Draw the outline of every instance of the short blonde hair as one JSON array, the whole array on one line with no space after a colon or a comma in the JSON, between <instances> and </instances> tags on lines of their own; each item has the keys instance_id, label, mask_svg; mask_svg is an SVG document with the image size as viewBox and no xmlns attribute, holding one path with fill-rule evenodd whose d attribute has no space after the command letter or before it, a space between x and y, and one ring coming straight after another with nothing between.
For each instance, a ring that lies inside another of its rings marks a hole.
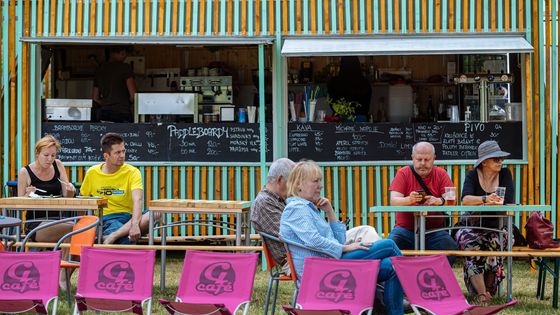
<instances>
[{"instance_id":1,"label":"short blonde hair","mask_svg":"<svg viewBox=\"0 0 560 315\"><path fill-rule=\"evenodd\" d=\"M315 162L311 160L307 160L298 162L293 169L290 174L287 181L287 196L299 196L300 186L304 181L318 176L322 176L321 170Z\"/></svg>"},{"instance_id":2,"label":"short blonde hair","mask_svg":"<svg viewBox=\"0 0 560 315\"><path fill-rule=\"evenodd\" d=\"M57 152L60 150L61 146L58 140L53 136L49 134L47 134L36 143L35 148L35 157L37 157L41 151L45 148L48 148L52 146L55 146Z\"/></svg>"}]
</instances>

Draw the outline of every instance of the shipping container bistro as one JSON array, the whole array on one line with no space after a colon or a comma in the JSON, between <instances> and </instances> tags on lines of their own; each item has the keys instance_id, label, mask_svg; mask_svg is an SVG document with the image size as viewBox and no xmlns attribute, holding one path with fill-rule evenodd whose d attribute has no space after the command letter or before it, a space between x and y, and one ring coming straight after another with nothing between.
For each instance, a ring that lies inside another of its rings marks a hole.
<instances>
[{"instance_id":1,"label":"shipping container bistro","mask_svg":"<svg viewBox=\"0 0 560 315\"><path fill-rule=\"evenodd\" d=\"M321 86L319 77L331 74L341 56L359 56L366 73L377 78L380 68L412 70L412 84L421 102L436 101L448 90L458 91L458 87L448 83L430 83L430 68L443 75L466 71L477 60L496 55L506 56L511 67L506 73L517 71L513 82L508 86L516 101L522 104L522 120L512 129L515 136L498 138L516 151L515 158L505 161L515 177L517 203L558 205L557 146L558 126L558 49L558 1L506 0L493 1L471 0L270 0L233 0L25 1L2 1L2 112L2 162L1 175L3 183L16 177L17 170L33 158L33 145L50 124L43 121L42 99L52 97L57 78L64 78L67 73L49 67L42 77L47 53L50 49L67 50L113 44L128 44L145 51L162 51L159 60L166 59L165 51L182 50L178 64L152 64L156 67L179 67L181 75L188 71L183 52L208 51L207 56L215 61L222 51L245 49L247 56L225 60L239 66L232 71L239 74L242 69L255 69L259 121L253 124L228 123L228 130L249 130L252 140L262 139L267 129L267 141L253 141L255 148L248 159L229 159L227 154L206 158L172 157L169 152L164 158L144 159L141 154L133 163L141 169L145 186L145 200L165 198L236 199L251 200L261 188L270 160L281 156L304 157L319 160L325 176L325 194L344 218L351 218L351 225L373 224L386 234L395 220L388 214L378 223L368 213L369 206L387 204L388 185L399 167L406 165L411 141L407 138L433 140L443 150L441 136L459 137L462 131L477 140L498 136L489 129L507 130L507 123L397 123L346 123L334 125L291 121L288 103L311 83ZM439 164L446 168L459 190L474 158L467 153L456 159L451 151L448 160L441 157ZM67 162L71 181L81 181L86 170L94 161ZM187 227L174 229L175 235L221 234L227 232L216 229ZM374 154L381 141L391 152L384 157ZM329 150L349 144L347 150L322 154L319 149ZM143 126L130 124L130 136L137 136ZM63 135L77 124L61 124L57 126ZM355 148L343 134L357 135ZM382 130L387 138L363 135L369 130L371 135ZM351 155L360 144L364 154ZM90 122L83 122L81 128L94 128ZM402 137L399 141L387 141L391 136ZM298 145L305 142L309 147L300 150ZM551 219L559 223L554 209ZM189 128L182 124L167 128ZM523 215L516 223L525 224ZM272 94L271 101L266 100L266 93ZM265 118L265 105L271 114ZM203 130L211 125L197 124Z\"/></svg>"}]
</instances>

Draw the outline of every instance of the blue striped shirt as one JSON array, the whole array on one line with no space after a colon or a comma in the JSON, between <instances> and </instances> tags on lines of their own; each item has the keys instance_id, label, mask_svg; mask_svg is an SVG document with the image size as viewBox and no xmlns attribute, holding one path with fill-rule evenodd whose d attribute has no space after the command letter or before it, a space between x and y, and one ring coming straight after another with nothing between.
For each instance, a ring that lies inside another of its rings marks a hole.
<instances>
[{"instance_id":1,"label":"blue striped shirt","mask_svg":"<svg viewBox=\"0 0 560 315\"><path fill-rule=\"evenodd\" d=\"M342 250L346 237L346 225L340 222L327 222L313 203L305 199L297 197L291 197L287 199L287 204L281 216L279 233L283 239L306 246L311 249L306 249L294 246L290 246L290 251L298 277L301 279L303 268L304 258L309 256L326 257L333 257L340 258L342 254Z\"/></svg>"}]
</instances>

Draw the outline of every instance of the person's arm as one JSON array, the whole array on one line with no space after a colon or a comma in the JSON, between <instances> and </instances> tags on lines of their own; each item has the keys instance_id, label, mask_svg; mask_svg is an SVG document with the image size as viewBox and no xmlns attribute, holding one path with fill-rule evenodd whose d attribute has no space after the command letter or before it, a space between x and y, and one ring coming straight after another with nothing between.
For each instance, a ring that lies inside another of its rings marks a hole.
<instances>
[{"instance_id":1,"label":"person's arm","mask_svg":"<svg viewBox=\"0 0 560 315\"><path fill-rule=\"evenodd\" d=\"M503 176L501 181L499 185L503 187L506 187L506 192L504 202L504 204L514 204L515 202L515 189L512 176L510 170L504 167L501 171Z\"/></svg>"},{"instance_id":2,"label":"person's arm","mask_svg":"<svg viewBox=\"0 0 560 315\"><path fill-rule=\"evenodd\" d=\"M102 105L102 101L100 97L100 92L99 87L95 86L94 85L92 92L92 98L95 103Z\"/></svg>"},{"instance_id":3,"label":"person's arm","mask_svg":"<svg viewBox=\"0 0 560 315\"><path fill-rule=\"evenodd\" d=\"M130 103L134 103L134 99L136 91L136 87L134 78L133 77L129 77L126 81L126 85L129 93L129 99Z\"/></svg>"},{"instance_id":4,"label":"person's arm","mask_svg":"<svg viewBox=\"0 0 560 315\"><path fill-rule=\"evenodd\" d=\"M420 202L423 198L423 196L419 193L415 191L412 191L409 196L405 196L400 192L392 190L390 192L390 205L393 206L408 206L416 204Z\"/></svg>"},{"instance_id":5,"label":"person's arm","mask_svg":"<svg viewBox=\"0 0 560 315\"><path fill-rule=\"evenodd\" d=\"M17 188L18 196L21 197L25 196L25 197L29 196L30 193L35 191L35 187L30 185L30 178L28 173L24 166L23 168L20 169L17 184L18 182Z\"/></svg>"},{"instance_id":6,"label":"person's arm","mask_svg":"<svg viewBox=\"0 0 560 315\"><path fill-rule=\"evenodd\" d=\"M284 237L286 236L284 231L288 231L296 237L293 241L300 242L304 245L320 252L326 252L335 257L340 257L343 251L343 245L333 238L329 238L322 236L319 232L315 223L318 220L324 220L324 218L314 214L308 205L298 204L291 205L288 205L283 214L281 220L280 234ZM288 207L295 207L289 210Z\"/></svg>"},{"instance_id":7,"label":"person's arm","mask_svg":"<svg viewBox=\"0 0 560 315\"><path fill-rule=\"evenodd\" d=\"M133 207L132 211L131 226L129 232L129 237L130 241L135 242L139 239L141 234L140 225L141 220L142 216L142 211L143 189L133 189L132 192Z\"/></svg>"},{"instance_id":8,"label":"person's arm","mask_svg":"<svg viewBox=\"0 0 560 315\"><path fill-rule=\"evenodd\" d=\"M65 197L74 197L75 193L75 188L74 186L69 180L66 173L65 168L61 161L57 159L58 160L55 160L56 167L58 168L60 174L60 178L62 187L62 195Z\"/></svg>"}]
</instances>

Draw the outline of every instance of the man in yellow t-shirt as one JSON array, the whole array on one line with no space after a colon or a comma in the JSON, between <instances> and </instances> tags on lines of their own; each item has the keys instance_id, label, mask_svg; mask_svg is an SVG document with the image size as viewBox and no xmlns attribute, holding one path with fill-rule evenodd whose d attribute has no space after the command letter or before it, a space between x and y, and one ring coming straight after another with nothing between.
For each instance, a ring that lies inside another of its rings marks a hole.
<instances>
[{"instance_id":1,"label":"man in yellow t-shirt","mask_svg":"<svg viewBox=\"0 0 560 315\"><path fill-rule=\"evenodd\" d=\"M105 244L130 244L136 242L140 237L141 233L147 230L149 222L148 213L142 214L143 188L141 173L136 167L125 163L125 148L124 139L117 133L106 133L101 140L101 147L105 162L94 166L88 169L80 190L82 196L98 196L108 199L108 207L104 209L103 224L103 239Z\"/></svg>"}]
</instances>

